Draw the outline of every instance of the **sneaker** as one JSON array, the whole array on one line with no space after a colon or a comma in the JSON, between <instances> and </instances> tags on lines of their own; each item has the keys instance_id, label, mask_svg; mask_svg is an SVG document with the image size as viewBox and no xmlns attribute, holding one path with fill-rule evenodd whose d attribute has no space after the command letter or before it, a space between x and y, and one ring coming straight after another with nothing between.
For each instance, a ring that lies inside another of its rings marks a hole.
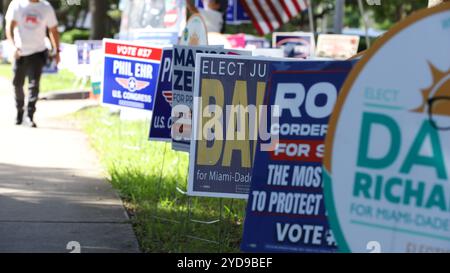
<instances>
[{"instance_id":1,"label":"sneaker","mask_svg":"<svg viewBox=\"0 0 450 273\"><path fill-rule=\"evenodd\" d=\"M16 123L14 124L19 125L21 125L23 121L23 117L24 113L23 111L19 111L17 112Z\"/></svg>"},{"instance_id":2,"label":"sneaker","mask_svg":"<svg viewBox=\"0 0 450 273\"><path fill-rule=\"evenodd\" d=\"M26 125L32 128L37 128L37 126L33 119L33 118L28 116L25 121Z\"/></svg>"}]
</instances>

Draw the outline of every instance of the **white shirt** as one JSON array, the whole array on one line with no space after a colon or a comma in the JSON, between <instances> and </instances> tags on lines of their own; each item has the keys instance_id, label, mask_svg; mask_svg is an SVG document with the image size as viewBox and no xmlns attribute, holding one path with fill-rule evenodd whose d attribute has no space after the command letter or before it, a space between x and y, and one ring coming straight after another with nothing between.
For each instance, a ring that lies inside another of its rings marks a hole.
<instances>
[{"instance_id":1,"label":"white shirt","mask_svg":"<svg viewBox=\"0 0 450 273\"><path fill-rule=\"evenodd\" d=\"M223 14L215 10L209 9L208 10L205 6L205 9L199 9L199 12L203 19L204 19L207 29L208 32L221 32L223 25Z\"/></svg>"},{"instance_id":2,"label":"white shirt","mask_svg":"<svg viewBox=\"0 0 450 273\"><path fill-rule=\"evenodd\" d=\"M10 22L14 20L17 22L17 26L14 30L14 40L15 44L21 51L21 56L27 56L35 53L44 51L46 47L45 41L47 28L51 28L56 27L58 23L54 9L49 2L42 0L35 3L28 0L13 0L9 6L5 17L6 21Z\"/></svg>"}]
</instances>

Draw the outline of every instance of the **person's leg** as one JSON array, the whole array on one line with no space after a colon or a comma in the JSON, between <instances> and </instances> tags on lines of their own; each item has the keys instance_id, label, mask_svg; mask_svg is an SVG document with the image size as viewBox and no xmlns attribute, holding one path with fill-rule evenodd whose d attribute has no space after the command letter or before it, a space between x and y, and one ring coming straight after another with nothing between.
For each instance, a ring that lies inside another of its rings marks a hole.
<instances>
[{"instance_id":1,"label":"person's leg","mask_svg":"<svg viewBox=\"0 0 450 273\"><path fill-rule=\"evenodd\" d=\"M13 83L15 94L15 98L17 111L16 124L19 125L22 123L24 111L24 90L23 88L25 80L26 74L26 66L24 57L14 61L13 68L14 75L13 79Z\"/></svg>"},{"instance_id":2,"label":"person's leg","mask_svg":"<svg viewBox=\"0 0 450 273\"><path fill-rule=\"evenodd\" d=\"M40 88L40 81L42 73L43 67L44 66L46 57L44 53L38 53L40 54L35 54L31 56L28 60L28 87L29 95L27 109L27 115L31 122L33 127L36 126L33 119L36 108L36 104L38 100Z\"/></svg>"}]
</instances>

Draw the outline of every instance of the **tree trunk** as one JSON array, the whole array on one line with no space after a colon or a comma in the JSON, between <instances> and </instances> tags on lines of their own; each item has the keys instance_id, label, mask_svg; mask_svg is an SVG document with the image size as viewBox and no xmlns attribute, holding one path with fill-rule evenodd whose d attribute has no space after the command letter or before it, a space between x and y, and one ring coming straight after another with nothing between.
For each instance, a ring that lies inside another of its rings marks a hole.
<instances>
[{"instance_id":1,"label":"tree trunk","mask_svg":"<svg viewBox=\"0 0 450 273\"><path fill-rule=\"evenodd\" d=\"M1 0L1 10L4 16L6 13L7 9L9 5L12 0Z\"/></svg>"},{"instance_id":2,"label":"tree trunk","mask_svg":"<svg viewBox=\"0 0 450 273\"><path fill-rule=\"evenodd\" d=\"M108 5L108 1L102 0L90 0L89 3L89 9L91 13L92 21L90 38L94 40L99 40L105 37L106 33L107 15Z\"/></svg>"},{"instance_id":3,"label":"tree trunk","mask_svg":"<svg viewBox=\"0 0 450 273\"><path fill-rule=\"evenodd\" d=\"M5 16L10 3L13 0L1 0L0 5L1 3L1 13ZM0 38L2 39L6 39L6 31L2 31L1 37ZM6 26L6 22L4 19L2 22L2 29L5 30Z\"/></svg>"}]
</instances>

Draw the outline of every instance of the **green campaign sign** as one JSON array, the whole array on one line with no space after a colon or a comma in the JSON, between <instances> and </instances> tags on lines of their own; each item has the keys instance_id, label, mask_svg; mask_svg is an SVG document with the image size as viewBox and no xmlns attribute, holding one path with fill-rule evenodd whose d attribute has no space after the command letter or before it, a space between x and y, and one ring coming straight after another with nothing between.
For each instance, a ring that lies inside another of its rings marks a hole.
<instances>
[{"instance_id":1,"label":"green campaign sign","mask_svg":"<svg viewBox=\"0 0 450 273\"><path fill-rule=\"evenodd\" d=\"M437 7L421 11L400 23L385 35L373 48L368 51L352 72L345 83L330 122L324 163L325 199L331 225L341 252L368 252L373 245L382 252L450 252L450 246L450 45L450 4L444 4Z\"/></svg>"}]
</instances>

